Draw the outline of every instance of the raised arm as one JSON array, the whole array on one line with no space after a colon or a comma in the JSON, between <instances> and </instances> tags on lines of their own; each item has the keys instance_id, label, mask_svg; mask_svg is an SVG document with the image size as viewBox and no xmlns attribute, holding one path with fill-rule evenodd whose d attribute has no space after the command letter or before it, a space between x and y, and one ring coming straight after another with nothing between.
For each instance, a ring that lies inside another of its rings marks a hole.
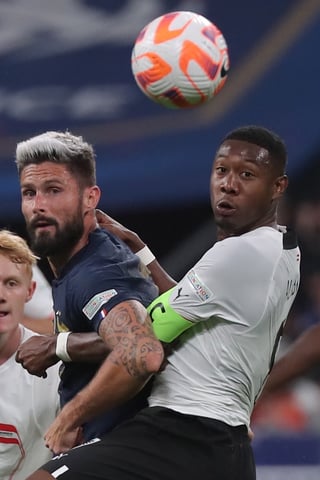
<instances>
[{"instance_id":1,"label":"raised arm","mask_svg":"<svg viewBox=\"0 0 320 480\"><path fill-rule=\"evenodd\" d=\"M70 447L63 442L68 436L85 422L100 413L111 409L127 401L140 391L151 376L160 370L164 357L162 345L155 337L153 333L150 318L142 304L135 300L123 302L112 308L100 325L99 332L110 351L110 353L91 382L83 389L69 402L63 408L47 432L45 436L47 446L55 453L63 452Z\"/></svg>"},{"instance_id":2,"label":"raised arm","mask_svg":"<svg viewBox=\"0 0 320 480\"><path fill-rule=\"evenodd\" d=\"M16 355L16 361L22 365L29 373L41 377L46 377L46 369L58 362L62 358L57 355L57 335L36 335L30 338L19 346ZM98 363L103 361L109 352L109 350L102 338L94 331L89 333L69 333L65 347L66 352L72 361L90 363Z\"/></svg>"},{"instance_id":3,"label":"raised arm","mask_svg":"<svg viewBox=\"0 0 320 480\"><path fill-rule=\"evenodd\" d=\"M138 235L138 234L130 230L102 211L100 210L96 210L97 221L101 227L109 231L126 243L131 250L141 258L140 254L142 250L147 251L145 249L146 245ZM148 268L155 284L158 286L160 294L170 289L177 283L161 266L151 253L147 256L148 260L144 263Z\"/></svg>"}]
</instances>

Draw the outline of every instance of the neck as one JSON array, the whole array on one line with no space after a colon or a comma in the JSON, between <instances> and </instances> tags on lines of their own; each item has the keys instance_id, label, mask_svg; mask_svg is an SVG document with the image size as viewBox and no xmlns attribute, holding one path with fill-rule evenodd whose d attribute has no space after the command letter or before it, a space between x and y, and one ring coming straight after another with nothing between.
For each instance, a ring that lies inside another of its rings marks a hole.
<instances>
[{"instance_id":1,"label":"neck","mask_svg":"<svg viewBox=\"0 0 320 480\"><path fill-rule=\"evenodd\" d=\"M217 227L217 240L222 240L231 237L239 236L243 234L247 233L261 227L269 227L273 228L277 230L278 229L278 225L275 219L270 222L261 222L261 224L255 224L254 226L250 227L246 227L242 229L230 231L219 227Z\"/></svg>"}]
</instances>

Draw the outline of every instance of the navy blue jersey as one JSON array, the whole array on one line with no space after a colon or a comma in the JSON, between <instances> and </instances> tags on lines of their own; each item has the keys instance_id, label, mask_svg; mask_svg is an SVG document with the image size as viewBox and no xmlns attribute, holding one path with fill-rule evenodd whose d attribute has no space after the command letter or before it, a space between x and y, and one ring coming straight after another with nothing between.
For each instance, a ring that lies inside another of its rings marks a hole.
<instances>
[{"instance_id":1,"label":"navy blue jersey","mask_svg":"<svg viewBox=\"0 0 320 480\"><path fill-rule=\"evenodd\" d=\"M97 229L90 234L88 244L76 254L72 258L63 269L59 278L53 281L53 299L55 314L55 332L71 331L76 333L97 331L102 320L113 307L121 302L129 300L137 300L147 307L158 294L158 288L147 278L141 274L139 260L126 245L111 234L101 229ZM84 425L84 435L86 441L107 432L124 419L129 417L146 405L146 396L149 392L148 385L140 394L129 402L122 406L96 418ZM63 365L59 390L62 406L72 398L89 382L101 364L70 362Z\"/></svg>"}]
</instances>

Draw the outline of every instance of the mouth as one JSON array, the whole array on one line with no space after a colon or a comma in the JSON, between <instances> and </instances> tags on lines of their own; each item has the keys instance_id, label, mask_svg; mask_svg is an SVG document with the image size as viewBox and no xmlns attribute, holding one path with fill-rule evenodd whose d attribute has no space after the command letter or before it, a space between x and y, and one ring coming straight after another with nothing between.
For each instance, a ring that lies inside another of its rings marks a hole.
<instances>
[{"instance_id":1,"label":"mouth","mask_svg":"<svg viewBox=\"0 0 320 480\"><path fill-rule=\"evenodd\" d=\"M54 226L53 223L50 223L46 221L38 221L33 224L33 229L39 231L47 230L53 227Z\"/></svg>"},{"instance_id":2,"label":"mouth","mask_svg":"<svg viewBox=\"0 0 320 480\"><path fill-rule=\"evenodd\" d=\"M236 208L229 202L225 200L220 200L216 205L216 211L219 215L224 216L229 216L233 215L236 210Z\"/></svg>"},{"instance_id":3,"label":"mouth","mask_svg":"<svg viewBox=\"0 0 320 480\"><path fill-rule=\"evenodd\" d=\"M6 317L7 316L9 312L7 311L0 311L0 318Z\"/></svg>"}]
</instances>

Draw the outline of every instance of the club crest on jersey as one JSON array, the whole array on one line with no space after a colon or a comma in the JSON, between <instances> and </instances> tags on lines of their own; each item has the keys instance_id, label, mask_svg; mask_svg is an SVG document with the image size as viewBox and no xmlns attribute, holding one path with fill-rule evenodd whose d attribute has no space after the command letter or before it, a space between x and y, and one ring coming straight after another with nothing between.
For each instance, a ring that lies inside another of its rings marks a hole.
<instances>
[{"instance_id":1,"label":"club crest on jersey","mask_svg":"<svg viewBox=\"0 0 320 480\"><path fill-rule=\"evenodd\" d=\"M89 320L93 320L92 319L102 306L110 300L113 296L117 295L118 292L114 289L109 289L111 290L104 291L97 294L89 300L89 301L84 307L82 311L86 315Z\"/></svg>"},{"instance_id":2,"label":"club crest on jersey","mask_svg":"<svg viewBox=\"0 0 320 480\"><path fill-rule=\"evenodd\" d=\"M204 301L208 300L211 294L211 292L199 279L194 270L190 270L187 275L187 277L191 283L197 295L200 299L200 300Z\"/></svg>"}]
</instances>

